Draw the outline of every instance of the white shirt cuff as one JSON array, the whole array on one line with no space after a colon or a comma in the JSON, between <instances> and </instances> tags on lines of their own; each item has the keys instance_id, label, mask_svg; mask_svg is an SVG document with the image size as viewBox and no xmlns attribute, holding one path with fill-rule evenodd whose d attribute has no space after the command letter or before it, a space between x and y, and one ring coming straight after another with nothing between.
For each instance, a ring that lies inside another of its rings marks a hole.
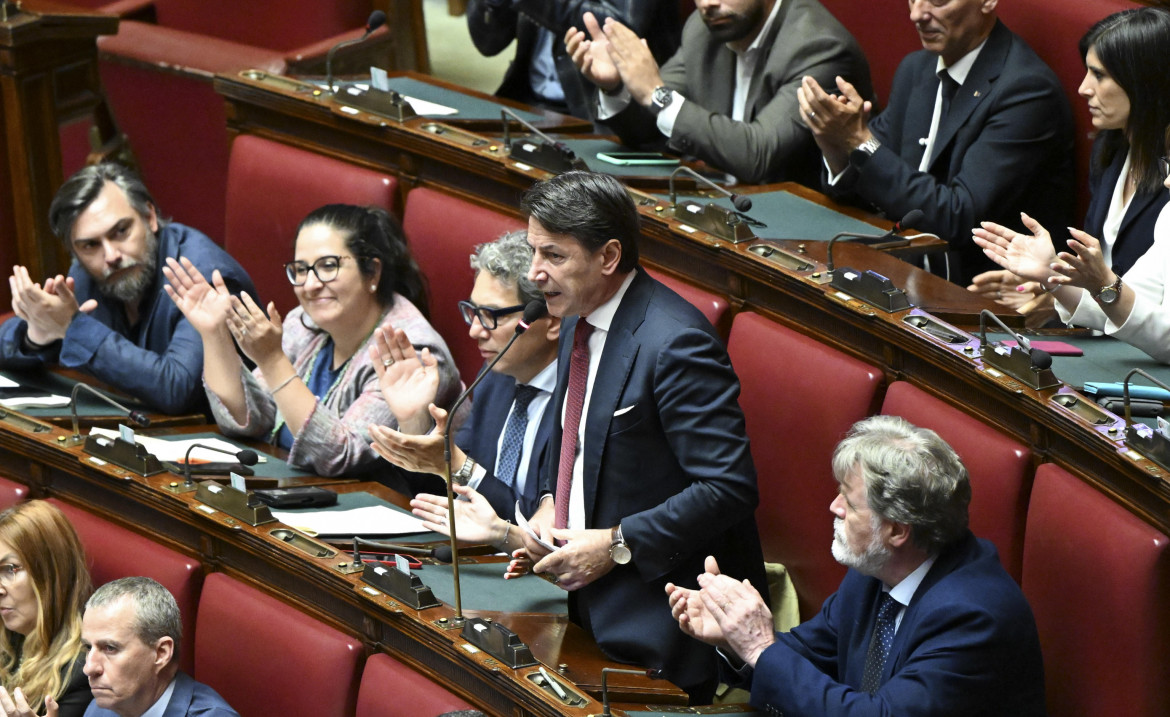
<instances>
[{"instance_id":1,"label":"white shirt cuff","mask_svg":"<svg viewBox=\"0 0 1170 717\"><path fill-rule=\"evenodd\" d=\"M610 95L599 89L598 90L599 99L598 112L598 120L605 120L618 114L626 108L631 102L631 97L627 89L624 86L617 95Z\"/></svg>"},{"instance_id":2,"label":"white shirt cuff","mask_svg":"<svg viewBox=\"0 0 1170 717\"><path fill-rule=\"evenodd\" d=\"M686 100L682 95L675 91L672 91L672 101L663 111L659 113L656 119L656 124L662 134L668 138L672 137L675 122L682 107Z\"/></svg>"},{"instance_id":3,"label":"white shirt cuff","mask_svg":"<svg viewBox=\"0 0 1170 717\"><path fill-rule=\"evenodd\" d=\"M847 170L848 166L840 172L834 175L826 160L822 160L828 174L828 184L831 186L835 186Z\"/></svg>"}]
</instances>

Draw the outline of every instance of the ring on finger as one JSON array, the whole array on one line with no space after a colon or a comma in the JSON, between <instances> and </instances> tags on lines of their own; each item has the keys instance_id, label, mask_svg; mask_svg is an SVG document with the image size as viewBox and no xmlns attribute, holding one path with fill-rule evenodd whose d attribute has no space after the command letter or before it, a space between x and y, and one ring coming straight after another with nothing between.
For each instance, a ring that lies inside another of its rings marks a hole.
<instances>
[{"instance_id":1,"label":"ring on finger","mask_svg":"<svg viewBox=\"0 0 1170 717\"><path fill-rule=\"evenodd\" d=\"M387 368L391 366L396 361L392 358L383 358L382 362L383 366Z\"/></svg>"},{"instance_id":2,"label":"ring on finger","mask_svg":"<svg viewBox=\"0 0 1170 717\"><path fill-rule=\"evenodd\" d=\"M815 112L812 110L807 110L806 113L809 118L815 118Z\"/></svg>"}]
</instances>

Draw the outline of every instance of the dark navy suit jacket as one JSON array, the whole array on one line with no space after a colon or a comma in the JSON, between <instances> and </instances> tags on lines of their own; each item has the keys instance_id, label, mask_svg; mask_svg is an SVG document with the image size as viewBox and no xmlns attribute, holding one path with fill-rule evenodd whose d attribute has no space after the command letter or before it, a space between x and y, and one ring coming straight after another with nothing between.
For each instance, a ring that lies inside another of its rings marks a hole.
<instances>
[{"instance_id":1,"label":"dark navy suit jacket","mask_svg":"<svg viewBox=\"0 0 1170 717\"><path fill-rule=\"evenodd\" d=\"M850 569L836 594L829 597L818 615L787 633L777 633L777 642L760 655L752 677L751 704L775 717L786 715L801 717L891 715L902 717L1042 717L1046 712L1042 657L1034 618L1022 591L1001 566L994 545L969 533L940 555L913 596L896 633L878 689L873 695L859 690L882 583Z\"/></svg>"},{"instance_id":2,"label":"dark navy suit jacket","mask_svg":"<svg viewBox=\"0 0 1170 717\"><path fill-rule=\"evenodd\" d=\"M1170 198L1170 194L1159 185L1154 191L1135 193L1125 213L1112 250L1112 270L1122 276L1130 270L1135 262L1153 246L1154 228L1159 214ZM1084 231L1096 238L1100 239L1116 185L1125 161L1126 152L1124 146L1113 158L1109 165L1092 172L1090 178L1091 199L1084 223ZM1097 167L1101 144L1100 136L1093 146L1093 167ZM1063 234L1059 227L1053 227L1054 237Z\"/></svg>"},{"instance_id":3,"label":"dark navy suit jacket","mask_svg":"<svg viewBox=\"0 0 1170 717\"><path fill-rule=\"evenodd\" d=\"M238 713L217 693L211 688L194 680L183 672L179 672L176 677L175 689L163 717L183 717L188 715L203 717L239 717ZM116 713L100 708L94 701L85 713L85 717L117 717Z\"/></svg>"},{"instance_id":4,"label":"dark navy suit jacket","mask_svg":"<svg viewBox=\"0 0 1170 717\"><path fill-rule=\"evenodd\" d=\"M758 499L756 475L738 399L740 386L723 345L708 321L687 301L639 269L619 306L609 330L592 390L586 424L583 485L586 529L608 529L620 523L633 555L632 563L617 567L598 580L570 594L570 617L589 630L603 651L612 659L664 670L665 676L686 689L713 683L717 667L714 649L683 634L672 618L664 589L667 581L695 589L705 556L716 555L723 572L749 579L766 594L762 555L754 515ZM554 493L562 430L560 420L577 317L565 320L561 336L557 391L551 407L555 417L543 491Z\"/></svg>"},{"instance_id":5,"label":"dark navy suit jacket","mask_svg":"<svg viewBox=\"0 0 1170 717\"><path fill-rule=\"evenodd\" d=\"M505 427L514 398L516 381L505 374L490 372L476 389L470 415L456 435L456 444L488 471L476 489L486 497L499 516L510 521L514 520L516 500L520 500L523 515L529 519L537 508L542 464L546 456L551 430L551 404L546 408L532 446L524 448L530 452L525 495L517 495L512 487L495 477L495 470L499 438Z\"/></svg>"},{"instance_id":6,"label":"dark navy suit jacket","mask_svg":"<svg viewBox=\"0 0 1170 717\"><path fill-rule=\"evenodd\" d=\"M950 243L959 267L952 266L951 278L964 284L980 271L996 268L971 239L971 229L986 219L1023 231L1019 212L1025 211L1047 227L1066 227L1074 218L1073 122L1067 101L1056 74L1017 36L998 21L950 106L948 117L940 126L927 173L917 170L925 149L919 141L929 135L939 80L935 73L938 56L925 50L912 53L901 63L895 75L887 108L870 122L870 129L883 145L862 165L849 167L835 186L824 185L827 192L835 197L870 205L898 220L912 209L922 209L925 218L914 228L934 233Z\"/></svg>"}]
</instances>

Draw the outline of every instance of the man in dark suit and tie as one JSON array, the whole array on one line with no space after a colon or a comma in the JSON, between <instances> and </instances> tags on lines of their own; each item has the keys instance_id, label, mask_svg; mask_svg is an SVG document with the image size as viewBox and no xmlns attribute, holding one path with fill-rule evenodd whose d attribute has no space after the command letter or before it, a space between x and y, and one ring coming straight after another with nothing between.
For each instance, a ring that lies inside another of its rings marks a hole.
<instances>
[{"instance_id":1,"label":"man in dark suit and tie","mask_svg":"<svg viewBox=\"0 0 1170 717\"><path fill-rule=\"evenodd\" d=\"M456 433L452 453L452 480L458 485L470 486L484 496L497 516L507 520L514 516L518 502L525 518L536 512L541 467L547 448L552 423L544 419L556 381L556 360L561 319L546 316L533 322L476 388L471 413ZM543 301L543 294L527 276L533 254L521 230L479 246L470 259L476 277L469 301L460 302L460 309L485 361L492 361L513 336L525 306L532 301ZM421 371L422 363L409 361L385 367L391 379L383 382L384 393L402 431L381 427L371 428L375 451L404 470L443 476L445 468L442 434L448 416L445 411L432 405L437 387L437 371ZM460 523L458 535L470 538ZM408 341L400 349L413 354ZM435 495L435 504L446 502ZM433 489L444 492L440 482ZM495 527L504 528L501 522L493 521ZM438 427L430 431L432 418Z\"/></svg>"},{"instance_id":2,"label":"man in dark suit and tie","mask_svg":"<svg viewBox=\"0 0 1170 717\"><path fill-rule=\"evenodd\" d=\"M1019 212L1026 211L1047 227L1067 227L1072 219L1074 198L1073 131L1071 112L1057 76L1025 43L996 18L997 0L909 0L910 16L925 48L906 57L897 69L887 107L870 122L871 105L863 91L840 79L828 91L812 76L804 79L798 95L803 116L823 154L827 172L824 187L831 196L879 210L894 220L917 208L925 214L917 229L935 233L951 245L949 277L965 286L975 274L994 267L972 240L970 230L986 219L1024 231Z\"/></svg>"},{"instance_id":3,"label":"man in dark suit and tie","mask_svg":"<svg viewBox=\"0 0 1170 717\"><path fill-rule=\"evenodd\" d=\"M563 317L557 386L552 405L555 419L540 506L533 521L546 541L562 544L551 554L526 535L526 549L538 573L552 574L569 593L570 618L588 630L609 658L658 669L700 703L708 702L716 683L714 649L680 632L660 594L667 582L693 584L706 555L714 554L763 586L763 560L753 512L758 502L756 476L738 398L740 387L725 350L713 328L697 309L638 267L639 216L627 189L611 175L569 172L536 184L525 194L522 205L529 214L528 241L535 251L529 276L543 292L551 315Z\"/></svg>"},{"instance_id":4,"label":"man in dark suit and tie","mask_svg":"<svg viewBox=\"0 0 1170 717\"><path fill-rule=\"evenodd\" d=\"M892 416L875 416L857 423L833 453L833 469L839 491L830 508L835 517L832 555L849 569L838 590L815 617L786 633L773 633L771 614L754 586L734 579L711 557L697 590L668 586L669 603L682 630L718 647L750 685L752 706L773 716L895 715L899 717L964 716L1042 717L1046 712L1042 657L1034 617L1019 587L1001 566L995 547L968 531L968 506L972 494L967 472L956 453L933 432Z\"/></svg>"}]
</instances>

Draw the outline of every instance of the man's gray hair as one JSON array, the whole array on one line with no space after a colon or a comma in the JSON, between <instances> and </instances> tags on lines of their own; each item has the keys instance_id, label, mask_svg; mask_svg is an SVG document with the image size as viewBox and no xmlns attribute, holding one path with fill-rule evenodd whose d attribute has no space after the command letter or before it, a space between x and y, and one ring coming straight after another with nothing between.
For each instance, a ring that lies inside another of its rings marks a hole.
<instances>
[{"instance_id":1,"label":"man's gray hair","mask_svg":"<svg viewBox=\"0 0 1170 717\"><path fill-rule=\"evenodd\" d=\"M528 273L532 263L533 251L527 240L527 230L519 230L506 233L494 241L478 245L475 252L470 258L471 267L477 272L485 271L506 286L516 287L521 303L527 304L532 301L543 301L543 294L533 281L528 278Z\"/></svg>"},{"instance_id":2,"label":"man's gray hair","mask_svg":"<svg viewBox=\"0 0 1170 717\"><path fill-rule=\"evenodd\" d=\"M880 415L857 422L835 449L832 461L834 476L841 482L855 469L864 480L869 508L884 520L910 525L913 543L933 556L938 554L967 530L971 489L967 470L954 450L933 431L915 426L900 417Z\"/></svg>"},{"instance_id":3,"label":"man's gray hair","mask_svg":"<svg viewBox=\"0 0 1170 717\"><path fill-rule=\"evenodd\" d=\"M77 219L97 197L108 182L115 184L124 192L132 208L145 220L149 215L150 208L154 207L160 228L165 224L154 200L142 181L133 171L123 165L112 162L105 162L84 167L65 181L58 190L49 207L49 224L55 235L72 251L72 230Z\"/></svg>"},{"instance_id":4,"label":"man's gray hair","mask_svg":"<svg viewBox=\"0 0 1170 717\"><path fill-rule=\"evenodd\" d=\"M149 577L127 577L111 581L97 589L86 603L86 610L107 607L118 602L123 598L129 598L135 607L134 633L145 644L154 646L162 637L171 637L174 643L173 660L177 658L180 649L182 634L182 624L180 611L174 596L161 584Z\"/></svg>"}]
</instances>

